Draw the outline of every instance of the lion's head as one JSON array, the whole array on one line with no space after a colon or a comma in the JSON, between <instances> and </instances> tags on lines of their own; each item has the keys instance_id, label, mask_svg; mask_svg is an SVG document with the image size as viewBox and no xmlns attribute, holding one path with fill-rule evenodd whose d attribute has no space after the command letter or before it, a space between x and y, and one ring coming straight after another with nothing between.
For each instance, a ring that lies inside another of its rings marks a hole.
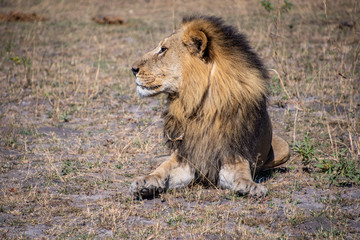
<instances>
[{"instance_id":1,"label":"lion's head","mask_svg":"<svg viewBox=\"0 0 360 240\"><path fill-rule=\"evenodd\" d=\"M212 109L219 110L233 106L237 108L239 103L246 102L256 104L261 101L266 93L266 82L267 74L259 60L248 45L246 39L234 29L230 27L224 27L220 19L212 17L190 17L184 19L180 29L161 41L156 48L146 54L132 66L132 71L136 77L137 91L140 97L145 97L163 93L178 97L186 115L191 114L201 104L205 94L212 94L209 99ZM211 91L207 91L211 85Z\"/></svg>"},{"instance_id":2,"label":"lion's head","mask_svg":"<svg viewBox=\"0 0 360 240\"><path fill-rule=\"evenodd\" d=\"M172 94L178 92L182 78L181 75L181 65L179 60L183 54L187 54L184 46L180 42L181 32L176 32L176 33L162 40L155 49L147 53L137 62L133 65L132 70L136 77L136 82L138 95L142 97L152 96L161 93L167 93Z\"/></svg>"},{"instance_id":3,"label":"lion's head","mask_svg":"<svg viewBox=\"0 0 360 240\"><path fill-rule=\"evenodd\" d=\"M208 45L208 40L204 32L196 28L192 28L184 24L180 29L161 41L156 48L144 55L140 60L136 62L132 68L132 70L136 77L137 91L140 97L152 96L160 93L177 94L185 87L184 78L188 78L187 73L190 69L194 71L191 75L195 76L198 75L197 71L204 71L200 74L203 75L210 71L209 70L206 61L208 52L206 52ZM197 84L201 84L200 80Z\"/></svg>"}]
</instances>

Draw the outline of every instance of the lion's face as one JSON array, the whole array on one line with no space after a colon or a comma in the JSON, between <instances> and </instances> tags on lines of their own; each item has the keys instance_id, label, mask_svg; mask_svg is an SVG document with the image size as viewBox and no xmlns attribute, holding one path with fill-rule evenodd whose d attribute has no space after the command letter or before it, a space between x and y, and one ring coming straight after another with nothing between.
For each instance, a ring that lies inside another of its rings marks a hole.
<instances>
[{"instance_id":1,"label":"lion's face","mask_svg":"<svg viewBox=\"0 0 360 240\"><path fill-rule=\"evenodd\" d=\"M177 93L182 79L180 59L187 51L185 46L181 42L181 32L176 32L163 40L162 40L155 49L147 53L139 60L133 64L132 70L136 78L137 92L139 96L143 97L152 96L161 93L167 93L172 94Z\"/></svg>"},{"instance_id":2,"label":"lion's face","mask_svg":"<svg viewBox=\"0 0 360 240\"><path fill-rule=\"evenodd\" d=\"M204 32L196 28L183 25L180 29L160 42L158 46L153 50L147 53L133 65L132 70L136 77L137 91L140 97L152 96L161 93L176 94L180 91L191 92L194 87L190 82L184 83L183 78L191 79L195 76L205 75L209 72L207 58L209 54L207 50L208 44L208 39ZM196 87L203 90L203 85L200 81Z\"/></svg>"}]
</instances>

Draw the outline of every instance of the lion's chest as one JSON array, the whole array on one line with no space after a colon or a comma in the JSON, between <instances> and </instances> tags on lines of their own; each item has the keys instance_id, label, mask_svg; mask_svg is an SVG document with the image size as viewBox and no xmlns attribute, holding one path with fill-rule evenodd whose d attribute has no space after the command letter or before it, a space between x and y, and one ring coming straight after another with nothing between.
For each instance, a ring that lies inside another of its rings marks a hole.
<instances>
[{"instance_id":1,"label":"lion's chest","mask_svg":"<svg viewBox=\"0 0 360 240\"><path fill-rule=\"evenodd\" d=\"M220 169L222 163L228 154L228 147L225 139L223 133L216 131L210 126L202 121L190 121L183 125L173 126L165 125L165 135L167 138L167 143L171 149L178 152L179 158L183 161L188 162L191 167L193 167L199 177L210 180L211 182L216 183Z\"/></svg>"}]
</instances>

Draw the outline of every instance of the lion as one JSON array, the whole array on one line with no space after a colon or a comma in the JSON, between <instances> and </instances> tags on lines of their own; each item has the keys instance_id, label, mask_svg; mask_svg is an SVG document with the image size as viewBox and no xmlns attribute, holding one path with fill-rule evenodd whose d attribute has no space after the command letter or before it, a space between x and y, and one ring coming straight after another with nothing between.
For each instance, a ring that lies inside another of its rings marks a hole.
<instances>
[{"instance_id":1,"label":"lion","mask_svg":"<svg viewBox=\"0 0 360 240\"><path fill-rule=\"evenodd\" d=\"M286 141L277 136L272 136L272 126L267 110L267 96L268 74L259 58L250 47L246 38L234 28L225 24L221 18L210 16L192 16L183 18L181 27L168 37L162 40L156 48L146 54L131 67L136 78L137 92L140 97L149 97L162 93L167 94L167 105L164 114L164 136L172 153L169 159L165 161L149 175L140 177L133 181L129 191L137 197L150 198L171 189L183 188L195 182L200 182L224 189L230 189L238 194L260 197L267 194L267 188L253 181L254 173L276 167L286 162L290 155L289 146Z\"/></svg>"}]
</instances>

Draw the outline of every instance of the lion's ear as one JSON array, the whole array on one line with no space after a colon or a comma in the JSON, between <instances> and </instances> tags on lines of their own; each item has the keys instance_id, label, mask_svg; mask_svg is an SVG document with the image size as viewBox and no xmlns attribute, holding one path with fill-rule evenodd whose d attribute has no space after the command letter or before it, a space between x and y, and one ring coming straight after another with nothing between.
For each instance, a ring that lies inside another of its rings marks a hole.
<instances>
[{"instance_id":1,"label":"lion's ear","mask_svg":"<svg viewBox=\"0 0 360 240\"><path fill-rule=\"evenodd\" d=\"M186 30L182 37L182 40L184 44L187 48L190 53L198 56L202 58L205 54L207 48L208 42L208 41L207 37L203 31L199 30L187 29L189 30Z\"/></svg>"}]
</instances>

